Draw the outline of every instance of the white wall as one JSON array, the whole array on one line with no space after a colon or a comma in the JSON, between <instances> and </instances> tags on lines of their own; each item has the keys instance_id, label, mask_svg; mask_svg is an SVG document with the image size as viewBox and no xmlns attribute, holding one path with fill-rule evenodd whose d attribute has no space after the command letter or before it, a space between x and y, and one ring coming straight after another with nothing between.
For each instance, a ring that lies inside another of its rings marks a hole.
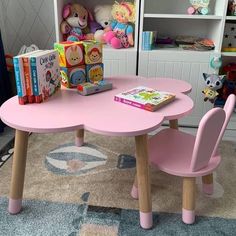
<instances>
[{"instance_id":1,"label":"white wall","mask_svg":"<svg viewBox=\"0 0 236 236\"><path fill-rule=\"evenodd\" d=\"M55 38L53 0L0 0L0 25L2 33L3 41L5 49L5 53L10 53L15 55L19 52L20 48L24 45L28 46L32 44L36 44L40 49L48 49L52 48Z\"/></svg>"}]
</instances>

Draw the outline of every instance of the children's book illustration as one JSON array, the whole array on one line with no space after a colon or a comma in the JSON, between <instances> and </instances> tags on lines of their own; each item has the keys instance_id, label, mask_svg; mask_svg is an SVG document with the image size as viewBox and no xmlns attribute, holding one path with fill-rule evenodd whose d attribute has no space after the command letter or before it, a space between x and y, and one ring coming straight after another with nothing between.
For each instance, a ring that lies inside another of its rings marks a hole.
<instances>
[{"instance_id":1,"label":"children's book illustration","mask_svg":"<svg viewBox=\"0 0 236 236\"><path fill-rule=\"evenodd\" d=\"M171 93L162 91L160 91L142 86L135 88L125 92L119 94L114 97L115 101L117 101L133 106L150 111L154 111L161 107L162 106L174 100L175 99L175 95Z\"/></svg>"}]
</instances>

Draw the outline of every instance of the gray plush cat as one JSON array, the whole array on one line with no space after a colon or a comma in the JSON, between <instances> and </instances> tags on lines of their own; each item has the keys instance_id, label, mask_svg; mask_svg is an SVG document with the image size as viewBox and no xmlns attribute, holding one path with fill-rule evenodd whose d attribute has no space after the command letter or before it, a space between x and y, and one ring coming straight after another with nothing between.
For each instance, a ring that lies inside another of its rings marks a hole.
<instances>
[{"instance_id":1,"label":"gray plush cat","mask_svg":"<svg viewBox=\"0 0 236 236\"><path fill-rule=\"evenodd\" d=\"M203 77L205 81L207 87L201 92L204 94L204 101L206 101L208 100L213 103L214 102L216 98L219 94L217 91L218 90L221 88L222 88L224 80L225 80L225 75L209 74L203 73Z\"/></svg>"}]
</instances>

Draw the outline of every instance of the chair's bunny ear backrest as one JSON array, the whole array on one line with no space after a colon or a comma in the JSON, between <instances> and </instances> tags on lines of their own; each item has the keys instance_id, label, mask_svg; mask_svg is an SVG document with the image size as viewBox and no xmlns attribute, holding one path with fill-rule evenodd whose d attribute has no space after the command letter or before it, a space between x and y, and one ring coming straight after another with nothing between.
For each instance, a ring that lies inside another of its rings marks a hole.
<instances>
[{"instance_id":1,"label":"chair's bunny ear backrest","mask_svg":"<svg viewBox=\"0 0 236 236\"><path fill-rule=\"evenodd\" d=\"M212 155L213 150L220 135L222 127L224 123L226 115L224 110L220 108L213 108L205 114L203 118L201 119L197 133L191 160L190 169L192 171L197 171L207 166L208 163Z\"/></svg>"},{"instance_id":2,"label":"chair's bunny ear backrest","mask_svg":"<svg viewBox=\"0 0 236 236\"><path fill-rule=\"evenodd\" d=\"M224 123L219 137L213 152L212 156L215 156L217 152L218 146L223 136L228 124L235 107L236 103L236 96L234 94L230 94L227 99L223 109L224 109L224 110L226 114L226 118Z\"/></svg>"}]
</instances>

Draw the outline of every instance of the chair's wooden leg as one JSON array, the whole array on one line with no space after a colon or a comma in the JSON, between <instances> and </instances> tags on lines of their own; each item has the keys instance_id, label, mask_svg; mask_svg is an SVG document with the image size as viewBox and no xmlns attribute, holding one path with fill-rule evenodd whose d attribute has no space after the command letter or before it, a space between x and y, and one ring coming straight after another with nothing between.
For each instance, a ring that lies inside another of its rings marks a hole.
<instances>
[{"instance_id":1,"label":"chair's wooden leg","mask_svg":"<svg viewBox=\"0 0 236 236\"><path fill-rule=\"evenodd\" d=\"M202 176L202 186L203 192L210 195L213 194L213 175L211 172L211 174L204 176Z\"/></svg>"},{"instance_id":2,"label":"chair's wooden leg","mask_svg":"<svg viewBox=\"0 0 236 236\"><path fill-rule=\"evenodd\" d=\"M84 142L84 129L79 129L76 131L75 144L75 145L79 147L82 146L83 146Z\"/></svg>"},{"instance_id":3,"label":"chair's wooden leg","mask_svg":"<svg viewBox=\"0 0 236 236\"><path fill-rule=\"evenodd\" d=\"M151 228L153 223L152 220L152 208L151 197L150 184L149 167L148 154L147 135L141 135L135 137L136 151L136 167L137 171L138 193L139 198L140 220L140 224L142 228L147 229Z\"/></svg>"},{"instance_id":4,"label":"chair's wooden leg","mask_svg":"<svg viewBox=\"0 0 236 236\"><path fill-rule=\"evenodd\" d=\"M183 197L182 218L183 222L187 224L191 224L194 223L195 219L195 194L196 190L195 177L184 177L183 180Z\"/></svg>"},{"instance_id":5,"label":"chair's wooden leg","mask_svg":"<svg viewBox=\"0 0 236 236\"><path fill-rule=\"evenodd\" d=\"M10 193L8 211L12 214L16 214L20 212L22 205L23 189L24 185L24 181L26 162L27 151L28 141L28 132L21 131L16 129L15 136L14 152L13 156L12 175L10 189Z\"/></svg>"},{"instance_id":6,"label":"chair's wooden leg","mask_svg":"<svg viewBox=\"0 0 236 236\"><path fill-rule=\"evenodd\" d=\"M178 131L178 120L176 119L172 120L169 120L169 127L173 129L177 129Z\"/></svg>"}]
</instances>

